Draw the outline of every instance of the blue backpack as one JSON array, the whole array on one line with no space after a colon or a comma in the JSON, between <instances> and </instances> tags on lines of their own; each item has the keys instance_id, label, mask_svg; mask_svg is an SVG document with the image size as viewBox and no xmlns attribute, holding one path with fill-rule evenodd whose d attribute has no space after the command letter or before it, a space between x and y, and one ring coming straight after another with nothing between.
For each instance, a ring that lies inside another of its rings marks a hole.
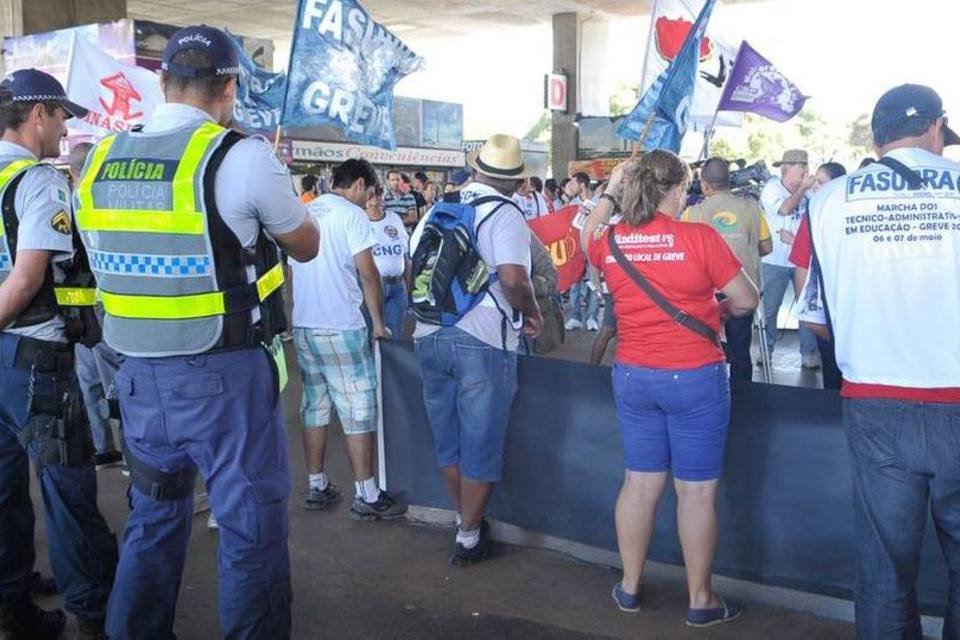
<instances>
[{"instance_id":1,"label":"blue backpack","mask_svg":"<svg viewBox=\"0 0 960 640\"><path fill-rule=\"evenodd\" d=\"M416 318L425 323L444 326L453 326L488 295L488 289L497 279L496 273L490 273L477 248L477 234L480 227L505 205L517 206L512 200L503 196L485 196L474 200L469 204L450 201L439 202L431 210L417 247L412 256L412 285L409 302ZM476 207L491 202L500 202L494 209L476 225Z\"/></svg>"}]
</instances>

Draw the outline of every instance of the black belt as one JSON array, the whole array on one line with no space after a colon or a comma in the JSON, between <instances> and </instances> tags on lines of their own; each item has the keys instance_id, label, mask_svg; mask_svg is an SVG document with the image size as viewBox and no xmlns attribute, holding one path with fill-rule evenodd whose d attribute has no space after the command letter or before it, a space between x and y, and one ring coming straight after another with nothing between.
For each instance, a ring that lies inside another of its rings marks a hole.
<instances>
[{"instance_id":1,"label":"black belt","mask_svg":"<svg viewBox=\"0 0 960 640\"><path fill-rule=\"evenodd\" d=\"M21 369L30 370L36 365L37 371L45 373L69 373L73 371L74 365L74 355L73 344L47 341L26 337L20 337L18 346L14 361L14 366Z\"/></svg>"},{"instance_id":2,"label":"black belt","mask_svg":"<svg viewBox=\"0 0 960 640\"><path fill-rule=\"evenodd\" d=\"M403 276L387 276L381 278L382 282L385 284L391 285L404 283L404 279Z\"/></svg>"}]
</instances>

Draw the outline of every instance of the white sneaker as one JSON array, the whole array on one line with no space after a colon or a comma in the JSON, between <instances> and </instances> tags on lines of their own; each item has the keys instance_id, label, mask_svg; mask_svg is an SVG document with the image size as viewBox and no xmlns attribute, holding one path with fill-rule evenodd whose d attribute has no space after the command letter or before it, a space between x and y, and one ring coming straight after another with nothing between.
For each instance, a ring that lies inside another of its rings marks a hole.
<instances>
[{"instance_id":1,"label":"white sneaker","mask_svg":"<svg viewBox=\"0 0 960 640\"><path fill-rule=\"evenodd\" d=\"M565 330L570 331L578 330L582 328L582 322L574 318L570 318L565 325Z\"/></svg>"},{"instance_id":2,"label":"white sneaker","mask_svg":"<svg viewBox=\"0 0 960 640\"><path fill-rule=\"evenodd\" d=\"M219 525L211 511L208 517L206 525L209 530L219 530Z\"/></svg>"},{"instance_id":3,"label":"white sneaker","mask_svg":"<svg viewBox=\"0 0 960 640\"><path fill-rule=\"evenodd\" d=\"M801 359L802 368L807 369L819 369L822 364L821 359L818 353L803 355Z\"/></svg>"},{"instance_id":4,"label":"white sneaker","mask_svg":"<svg viewBox=\"0 0 960 640\"><path fill-rule=\"evenodd\" d=\"M586 326L588 331L594 332L598 331L599 327L598 322L593 319L588 319Z\"/></svg>"}]
</instances>

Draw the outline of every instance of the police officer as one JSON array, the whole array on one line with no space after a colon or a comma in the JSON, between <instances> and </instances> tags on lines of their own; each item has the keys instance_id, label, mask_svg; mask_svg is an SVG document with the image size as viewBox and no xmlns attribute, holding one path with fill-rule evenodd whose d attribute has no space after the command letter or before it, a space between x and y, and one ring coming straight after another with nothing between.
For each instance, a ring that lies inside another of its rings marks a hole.
<instances>
[{"instance_id":1,"label":"police officer","mask_svg":"<svg viewBox=\"0 0 960 640\"><path fill-rule=\"evenodd\" d=\"M286 327L281 297L283 275L277 245L298 261L312 260L319 250L319 234L293 190L290 175L264 139L244 137L225 128L233 113L239 68L235 47L226 34L208 26L193 26L174 32L163 54L161 83L167 102L157 108L145 129L105 137L90 153L78 189L77 223L89 252L105 312L104 340L126 358L116 378L124 427L125 452L132 478L130 515L107 617L107 630L112 640L172 638L175 606L191 525L194 478L199 468L206 481L212 511L220 526L219 567L220 628L224 638L289 638L291 590L287 546L288 527L286 506L290 483L286 438L279 399L286 372L278 335Z\"/></svg>"},{"instance_id":2,"label":"police officer","mask_svg":"<svg viewBox=\"0 0 960 640\"><path fill-rule=\"evenodd\" d=\"M847 431L854 489L856 626L858 639L922 638L916 586L928 510L932 514L950 578L942 638L960 638L960 334L957 330L960 306L960 165L943 157L944 146L960 144L960 138L948 125L941 99L931 88L904 84L881 96L872 114L872 130L880 161L824 185L812 199L809 214L815 272L823 277L808 280L807 286L822 285L826 319L831 323L837 362L843 374L844 420ZM822 325L819 330L825 339L830 336Z\"/></svg>"},{"instance_id":3,"label":"police officer","mask_svg":"<svg viewBox=\"0 0 960 640\"><path fill-rule=\"evenodd\" d=\"M38 470L48 530L49 553L53 572L63 593L67 610L76 615L83 638L100 638L116 561L116 543L96 505L97 491L89 429L75 378L72 340L97 341L96 323L83 327L75 305L84 305L91 314L94 297L90 275L80 253L75 254L67 179L49 165L38 164L38 159L57 157L67 118L84 116L87 110L67 100L63 88L53 77L31 68L13 73L0 84L0 204L3 224L0 228L0 380L0 629L6 638L41 639L58 637L65 624L63 611L43 612L34 606L26 592L34 560L34 515L30 501L27 453Z\"/></svg>"}]
</instances>

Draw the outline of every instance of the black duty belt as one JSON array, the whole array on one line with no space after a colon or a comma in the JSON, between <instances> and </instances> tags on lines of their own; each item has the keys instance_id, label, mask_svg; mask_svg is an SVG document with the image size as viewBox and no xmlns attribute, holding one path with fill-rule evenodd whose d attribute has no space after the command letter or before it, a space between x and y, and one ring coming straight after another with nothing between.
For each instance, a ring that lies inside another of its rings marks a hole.
<instances>
[{"instance_id":1,"label":"black duty belt","mask_svg":"<svg viewBox=\"0 0 960 640\"><path fill-rule=\"evenodd\" d=\"M47 341L26 337L20 337L19 343L15 357L14 366L21 369L30 370L36 366L37 372L66 374L72 372L74 367L74 355L73 344Z\"/></svg>"}]
</instances>

